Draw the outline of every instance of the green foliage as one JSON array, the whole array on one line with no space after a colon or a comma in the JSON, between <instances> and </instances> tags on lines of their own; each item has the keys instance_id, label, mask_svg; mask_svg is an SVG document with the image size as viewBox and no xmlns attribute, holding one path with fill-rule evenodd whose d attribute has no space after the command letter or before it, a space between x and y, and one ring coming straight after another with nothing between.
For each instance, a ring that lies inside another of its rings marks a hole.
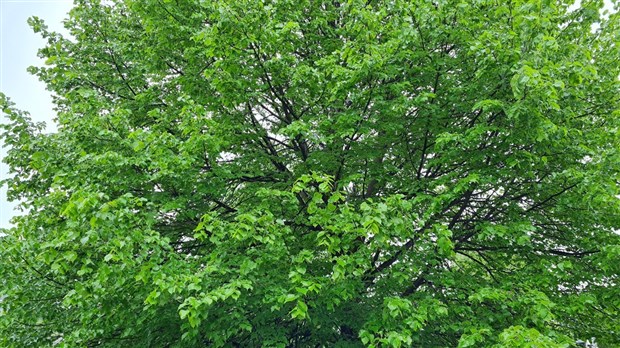
<instances>
[{"instance_id":1,"label":"green foliage","mask_svg":"<svg viewBox=\"0 0 620 348\"><path fill-rule=\"evenodd\" d=\"M600 13L603 1L589 1L569 12L570 1L318 1L116 1L78 0L65 24L72 37L50 32L39 18L29 24L48 41L39 52L47 67L31 69L54 94L59 132L48 134L2 95L0 101L6 120L1 126L11 176L2 182L24 211L0 239L0 345L4 347L254 347L506 347L571 347L578 338L596 337L602 347L619 345L620 204L618 186L620 179L620 15Z\"/></svg>"}]
</instances>

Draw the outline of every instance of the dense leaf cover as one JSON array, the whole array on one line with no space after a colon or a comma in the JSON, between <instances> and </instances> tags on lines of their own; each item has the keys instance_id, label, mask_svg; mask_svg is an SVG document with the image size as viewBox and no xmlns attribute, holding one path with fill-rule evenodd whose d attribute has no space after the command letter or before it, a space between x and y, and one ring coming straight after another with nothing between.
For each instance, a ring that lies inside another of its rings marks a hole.
<instances>
[{"instance_id":1,"label":"dense leaf cover","mask_svg":"<svg viewBox=\"0 0 620 348\"><path fill-rule=\"evenodd\" d=\"M601 15L602 1L584 1L580 8L568 10L571 1L351 0L346 2L295 0L132 0L113 2L78 0L66 23L70 38L48 31L43 21L32 17L30 25L48 41L40 51L48 66L32 69L55 95L58 131L49 135L2 95L2 107L7 119L2 126L11 176L4 181L11 199L19 200L24 211L0 240L0 287L1 291L0 344L4 347L254 347L460 346L569 347L579 338L596 337L601 347L620 345L620 235L620 201L617 197L620 167L620 17L616 14Z\"/></svg>"}]
</instances>

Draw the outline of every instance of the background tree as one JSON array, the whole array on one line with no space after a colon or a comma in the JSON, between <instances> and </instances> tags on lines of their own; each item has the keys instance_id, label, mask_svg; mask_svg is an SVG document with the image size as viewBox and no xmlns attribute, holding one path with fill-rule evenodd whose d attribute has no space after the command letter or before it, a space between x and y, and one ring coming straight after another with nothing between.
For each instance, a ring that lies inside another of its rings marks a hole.
<instances>
[{"instance_id":1,"label":"background tree","mask_svg":"<svg viewBox=\"0 0 620 348\"><path fill-rule=\"evenodd\" d=\"M620 244L619 155L620 35L618 14L601 15L602 1L589 1L569 12L570 1L443 1L181 1L157 0L105 2L78 0L66 23L72 37L51 33L37 17L30 23L49 43L39 52L49 66L32 69L55 95L58 133L45 134L3 96L1 102L8 121L2 125L11 175L4 183L26 211L0 240L2 305L0 340L5 347L50 346L76 347L329 346L509 346L568 347L578 338L596 337L601 346L619 345L620 321Z\"/></svg>"}]
</instances>

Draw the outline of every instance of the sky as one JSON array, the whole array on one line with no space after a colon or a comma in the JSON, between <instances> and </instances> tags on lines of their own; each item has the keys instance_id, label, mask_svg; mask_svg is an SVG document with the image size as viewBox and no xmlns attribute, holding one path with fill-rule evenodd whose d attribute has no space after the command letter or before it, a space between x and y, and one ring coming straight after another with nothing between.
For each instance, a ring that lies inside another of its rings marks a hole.
<instances>
[{"instance_id":1,"label":"sky","mask_svg":"<svg viewBox=\"0 0 620 348\"><path fill-rule=\"evenodd\" d=\"M9 96L19 109L28 111L36 122L43 121L47 123L47 132L53 132L55 128L53 123L54 113L50 95L46 90L44 84L25 70L32 65L42 66L44 62L37 57L37 50L45 45L45 41L32 31L26 22L29 17L34 16L42 18L51 30L66 34L62 22L73 5L71 0L0 0L0 91ZM0 187L0 228L9 227L9 219L18 212L14 211L15 203L7 202L6 197L6 187ZM4 163L0 163L0 179L7 177L7 168ZM7 149L0 149L0 159L4 157ZM605 0L606 8L611 9L611 1ZM577 1L575 7L579 6Z\"/></svg>"},{"instance_id":2,"label":"sky","mask_svg":"<svg viewBox=\"0 0 620 348\"><path fill-rule=\"evenodd\" d=\"M52 121L54 114L50 96L43 83L25 70L31 65L42 66L44 62L37 57L37 50L45 45L45 41L37 34L33 33L26 20L33 15L42 18L46 23L50 30L65 33L62 22L73 5L71 0L0 0L0 91L9 96L19 109L30 112L34 121L45 121L48 127L47 132L53 132L55 128ZM3 186L0 190L0 228L9 227L9 218L15 214L14 210L15 204L6 201L6 190ZM5 179L8 171L6 166L3 162L0 166L0 178ZM4 157L7 149L0 149L0 158Z\"/></svg>"}]
</instances>

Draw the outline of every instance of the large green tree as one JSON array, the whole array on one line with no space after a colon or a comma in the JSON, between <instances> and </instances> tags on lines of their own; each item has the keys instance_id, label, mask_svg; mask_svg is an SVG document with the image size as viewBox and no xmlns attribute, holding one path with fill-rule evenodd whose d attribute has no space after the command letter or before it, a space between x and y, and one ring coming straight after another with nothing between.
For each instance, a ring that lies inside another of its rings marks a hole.
<instances>
[{"instance_id":1,"label":"large green tree","mask_svg":"<svg viewBox=\"0 0 620 348\"><path fill-rule=\"evenodd\" d=\"M59 131L48 134L2 95L1 106L8 119L2 126L11 176L3 182L24 211L0 239L0 344L4 347L253 347L457 346L568 347L578 338L596 337L601 347L620 345L620 200L618 196L620 164L620 15L602 13L603 1L585 1L572 11L564 0L389 0L312 1L306 0L137 0L115 1L78 0L65 23L69 37L48 31L42 21L33 17L29 24L48 41L39 53L48 65L31 69L53 92Z\"/></svg>"}]
</instances>

